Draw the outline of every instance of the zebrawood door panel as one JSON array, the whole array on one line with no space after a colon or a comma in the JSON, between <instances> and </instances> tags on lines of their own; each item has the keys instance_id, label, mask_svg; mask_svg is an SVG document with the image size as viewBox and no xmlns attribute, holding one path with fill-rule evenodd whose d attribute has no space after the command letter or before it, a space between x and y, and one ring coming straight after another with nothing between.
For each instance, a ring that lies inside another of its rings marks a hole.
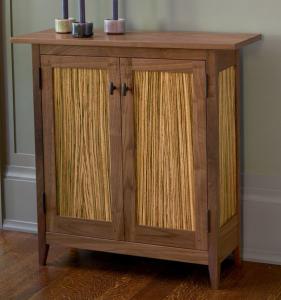
<instances>
[{"instance_id":1,"label":"zebrawood door panel","mask_svg":"<svg viewBox=\"0 0 281 300\"><path fill-rule=\"evenodd\" d=\"M220 226L222 226L234 216L237 212L237 196L237 154L236 135L237 137L236 128L236 92L235 94L236 86L236 71L234 66L232 66L219 72L219 138L219 150L220 172Z\"/></svg>"},{"instance_id":2,"label":"zebrawood door panel","mask_svg":"<svg viewBox=\"0 0 281 300\"><path fill-rule=\"evenodd\" d=\"M207 224L206 163L205 78L205 62L150 59L121 59L121 81L127 83L129 90L127 95L122 98L124 192L126 227L126 239L133 241L191 248L206 249Z\"/></svg>"},{"instance_id":3,"label":"zebrawood door panel","mask_svg":"<svg viewBox=\"0 0 281 300\"><path fill-rule=\"evenodd\" d=\"M47 231L107 238L115 238L122 239L124 233L122 211L123 213L122 184L120 95L117 91L112 95L108 94L110 81L119 86L118 59L110 58L85 58L42 56L43 74L44 79L43 90L43 109L44 131L47 213Z\"/></svg>"},{"instance_id":4,"label":"zebrawood door panel","mask_svg":"<svg viewBox=\"0 0 281 300\"><path fill-rule=\"evenodd\" d=\"M195 203L194 182L194 159L192 135L192 104L194 80L192 73L178 73L143 71L135 71L133 75L134 89L136 154L136 170L137 190L136 199L137 225L182 230L195 231L195 212L194 207Z\"/></svg>"},{"instance_id":5,"label":"zebrawood door panel","mask_svg":"<svg viewBox=\"0 0 281 300\"><path fill-rule=\"evenodd\" d=\"M57 67L53 69L54 95L54 114L55 132L57 207L59 216L91 220L108 221L112 221L111 211L110 168L109 111L109 106L107 90L108 86L108 70L89 69L65 68Z\"/></svg>"}]
</instances>

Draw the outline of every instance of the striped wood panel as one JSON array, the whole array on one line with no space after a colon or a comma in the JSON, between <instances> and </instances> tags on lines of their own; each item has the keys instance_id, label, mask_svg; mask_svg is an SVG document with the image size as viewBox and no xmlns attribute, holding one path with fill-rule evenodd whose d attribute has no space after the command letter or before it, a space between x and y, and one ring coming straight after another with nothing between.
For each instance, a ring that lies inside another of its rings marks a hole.
<instances>
[{"instance_id":1,"label":"striped wood panel","mask_svg":"<svg viewBox=\"0 0 281 300\"><path fill-rule=\"evenodd\" d=\"M237 210L237 177L236 144L236 123L235 115L236 117L235 94L235 67L230 67L220 72L219 77L219 129L220 143L219 147L220 165L220 225L223 226L230 218L236 214Z\"/></svg>"},{"instance_id":2,"label":"striped wood panel","mask_svg":"<svg viewBox=\"0 0 281 300\"><path fill-rule=\"evenodd\" d=\"M136 130L137 180L137 221L139 225L193 231L195 230L194 175L192 135L192 109L193 87L193 74L185 73L134 71L134 97Z\"/></svg>"},{"instance_id":3,"label":"striped wood panel","mask_svg":"<svg viewBox=\"0 0 281 300\"><path fill-rule=\"evenodd\" d=\"M53 75L54 79L54 98L56 158L57 207L59 216L92 220L111 221L111 199L109 178L110 174L109 139L109 129L108 76L108 72L104 70L69 68L54 68Z\"/></svg>"}]
</instances>

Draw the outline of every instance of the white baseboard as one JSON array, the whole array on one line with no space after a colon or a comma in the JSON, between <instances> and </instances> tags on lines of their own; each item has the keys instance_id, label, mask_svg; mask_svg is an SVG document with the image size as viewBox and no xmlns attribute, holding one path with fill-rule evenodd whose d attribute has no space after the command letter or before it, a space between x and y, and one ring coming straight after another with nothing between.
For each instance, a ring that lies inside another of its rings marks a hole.
<instances>
[{"instance_id":1,"label":"white baseboard","mask_svg":"<svg viewBox=\"0 0 281 300\"><path fill-rule=\"evenodd\" d=\"M6 230L16 231L32 233L37 233L37 223L32 222L28 222L15 220L9 220L5 219L3 225L3 229Z\"/></svg>"},{"instance_id":2,"label":"white baseboard","mask_svg":"<svg viewBox=\"0 0 281 300\"><path fill-rule=\"evenodd\" d=\"M37 215L36 206L36 191L35 172L35 168L30 168L18 166L11 166L6 167L3 180L3 194L4 198L3 213L3 221L8 220L16 221L20 223L23 222L23 229L25 222L35 223L37 220L36 213ZM18 224L20 229L21 225Z\"/></svg>"},{"instance_id":3,"label":"white baseboard","mask_svg":"<svg viewBox=\"0 0 281 300\"><path fill-rule=\"evenodd\" d=\"M20 180L31 181L35 182L36 178L36 171L34 167L26 167L10 165L8 166L7 166L4 174L4 178L16 180L16 179Z\"/></svg>"},{"instance_id":4,"label":"white baseboard","mask_svg":"<svg viewBox=\"0 0 281 300\"><path fill-rule=\"evenodd\" d=\"M281 178L256 175L245 175L243 179L242 208L242 214L243 218L242 225L243 226L242 233L243 242L242 257L244 261L253 261L263 263L276 264L281 265L281 237L280 233L281 223ZM3 229L35 233L37 232L37 224L32 220L36 220L36 209L35 192L30 194L23 194L25 186L19 186L17 193L13 184L9 190L13 191L14 197L10 197L10 201L15 199L11 209L10 217L4 220ZM17 186L21 181L21 177L17 174L16 178L9 178L5 181L11 181ZM21 208L25 207L28 203L28 212ZM31 218L28 217L31 210L34 211ZM35 190L35 183L34 186L27 188ZM34 176L29 174L29 181ZM29 222L25 221L21 221L21 219L30 220Z\"/></svg>"},{"instance_id":5,"label":"white baseboard","mask_svg":"<svg viewBox=\"0 0 281 300\"><path fill-rule=\"evenodd\" d=\"M242 254L243 260L263 263L276 264L281 265L281 236L280 232L281 226L281 178L278 176L265 176L253 174L248 174L243 176L242 212L243 219L242 222L242 227L243 247Z\"/></svg>"},{"instance_id":6,"label":"white baseboard","mask_svg":"<svg viewBox=\"0 0 281 300\"><path fill-rule=\"evenodd\" d=\"M252 249L243 249L242 258L245 261L255 262L264 263L270 264L281 265L281 253L279 252L275 252L262 250Z\"/></svg>"}]
</instances>

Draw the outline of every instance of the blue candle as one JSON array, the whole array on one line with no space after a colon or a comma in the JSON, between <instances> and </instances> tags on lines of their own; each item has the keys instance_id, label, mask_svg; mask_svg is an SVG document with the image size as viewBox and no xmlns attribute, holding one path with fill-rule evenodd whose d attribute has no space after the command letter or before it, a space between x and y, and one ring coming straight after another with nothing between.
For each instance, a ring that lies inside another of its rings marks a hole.
<instances>
[{"instance_id":1,"label":"blue candle","mask_svg":"<svg viewBox=\"0 0 281 300\"><path fill-rule=\"evenodd\" d=\"M68 19L68 0L62 0L62 7L63 19Z\"/></svg>"},{"instance_id":2,"label":"blue candle","mask_svg":"<svg viewBox=\"0 0 281 300\"><path fill-rule=\"evenodd\" d=\"M85 15L85 0L80 0L79 3L79 7L80 17L79 15L80 19L80 23L85 23L85 18L86 20Z\"/></svg>"},{"instance_id":3,"label":"blue candle","mask_svg":"<svg viewBox=\"0 0 281 300\"><path fill-rule=\"evenodd\" d=\"M113 0L113 20L118 20L118 0Z\"/></svg>"}]
</instances>

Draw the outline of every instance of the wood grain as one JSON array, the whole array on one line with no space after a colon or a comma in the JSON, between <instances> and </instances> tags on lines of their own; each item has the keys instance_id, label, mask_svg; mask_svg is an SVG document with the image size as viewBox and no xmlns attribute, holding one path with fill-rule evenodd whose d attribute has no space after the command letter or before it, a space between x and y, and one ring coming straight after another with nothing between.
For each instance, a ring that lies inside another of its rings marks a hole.
<instances>
[{"instance_id":1,"label":"wood grain","mask_svg":"<svg viewBox=\"0 0 281 300\"><path fill-rule=\"evenodd\" d=\"M237 213L237 171L236 150L237 152L236 143L236 107L235 103L236 85L235 81L236 73L235 67L233 66L224 70L219 72L219 81L218 85L219 91L219 144L220 166L220 226L222 226L232 217Z\"/></svg>"},{"instance_id":2,"label":"wood grain","mask_svg":"<svg viewBox=\"0 0 281 300\"><path fill-rule=\"evenodd\" d=\"M108 238L124 239L122 185L120 96L116 93L109 95L108 89L110 81L117 85L120 80L118 73L118 60L114 58L108 58L88 59L88 66L76 56L70 60L69 56L61 58L43 56L43 100L45 164L47 211L47 231ZM69 67L72 60L73 68ZM113 144L114 150L109 146Z\"/></svg>"},{"instance_id":3,"label":"wood grain","mask_svg":"<svg viewBox=\"0 0 281 300\"><path fill-rule=\"evenodd\" d=\"M235 215L223 226L220 228L219 239L219 258L221 262L235 250L239 244L238 235L240 224L240 220L238 215Z\"/></svg>"},{"instance_id":4,"label":"wood grain","mask_svg":"<svg viewBox=\"0 0 281 300\"><path fill-rule=\"evenodd\" d=\"M188 248L207 249L207 227L206 158L205 111L205 97L206 83L204 62L190 61L138 59L121 59L121 81L126 82L130 89L126 96L122 98L123 142L123 164L126 231L126 239L131 241L157 244L162 245L171 245ZM188 217L190 207L194 210L193 225L191 215ZM193 151L194 142L200 146L200 151ZM191 175L196 165L197 176ZM192 177L197 181L195 191L195 182L191 183ZM190 205L191 195L193 195L194 202ZM183 209L179 208L183 205L189 205ZM194 229L186 227L189 223ZM199 134L198 138L194 136L195 132ZM181 178L181 170L185 177ZM168 156L169 151L174 154ZM198 82L194 87L193 82ZM195 231L195 235L189 234Z\"/></svg>"},{"instance_id":5,"label":"wood grain","mask_svg":"<svg viewBox=\"0 0 281 300\"><path fill-rule=\"evenodd\" d=\"M209 222L210 224L208 240L209 258L209 269L211 284L214 289L219 288L220 278L219 244L219 223L220 209L218 199L219 201L219 124L218 79L218 57L216 51L210 51L207 63L208 89L207 108L207 143L208 189L208 208L210 212L210 218Z\"/></svg>"},{"instance_id":6,"label":"wood grain","mask_svg":"<svg viewBox=\"0 0 281 300\"><path fill-rule=\"evenodd\" d=\"M46 264L49 246L46 243L46 238L45 234L46 230L46 216L43 203L43 193L45 192L44 175L44 161L43 138L43 127L42 104L42 95L40 87L40 54L38 45L32 45L32 57L33 79L33 99L34 109L35 131L35 149L36 171L37 212L38 236L39 263L39 264L44 265Z\"/></svg>"},{"instance_id":7,"label":"wood grain","mask_svg":"<svg viewBox=\"0 0 281 300\"><path fill-rule=\"evenodd\" d=\"M11 39L13 43L45 44L46 45L62 45L97 46L99 47L104 46L147 48L161 48L200 49L237 49L248 44L255 42L261 39L261 34L234 33L218 33L196 32L128 32L124 35L113 35L109 36L101 32L96 32L93 37L85 39L80 39L74 38L70 35L60 35L55 33L54 30L47 30L45 31L39 32L18 36Z\"/></svg>"},{"instance_id":8,"label":"wood grain","mask_svg":"<svg viewBox=\"0 0 281 300\"><path fill-rule=\"evenodd\" d=\"M122 254L139 256L169 260L194 263L206 265L208 261L208 252L201 250L188 249L177 247L172 247L157 245L141 243L137 243L125 241L114 241L110 240L86 237L69 235L65 234L49 233L47 231L47 239L48 243L52 245L56 244L59 245L63 245L67 247L91 250L102 251Z\"/></svg>"},{"instance_id":9,"label":"wood grain","mask_svg":"<svg viewBox=\"0 0 281 300\"><path fill-rule=\"evenodd\" d=\"M193 61L184 60L186 61L179 60L157 59L133 59L132 62L132 67L134 71L140 71L167 72L172 72L181 73L179 72L188 73L192 73L193 69Z\"/></svg>"},{"instance_id":10,"label":"wood grain","mask_svg":"<svg viewBox=\"0 0 281 300\"><path fill-rule=\"evenodd\" d=\"M240 299L247 300L280 299L281 293L281 266L244 262L241 268L236 268L231 260L226 261L222 266L221 290L214 291L209 288L208 274L206 266L201 266L183 263L112 254L82 250L70 250L52 245L49 256L49 264L45 267L38 267L37 260L37 235L6 231L0 231L0 299L92 299L105 300L120 299L124 300L149 299L159 300L164 299L172 300L195 299L222 299L227 300Z\"/></svg>"},{"instance_id":11,"label":"wood grain","mask_svg":"<svg viewBox=\"0 0 281 300\"><path fill-rule=\"evenodd\" d=\"M235 65L236 65L236 51L232 51L220 50L218 51L216 51L218 59L218 70L221 71L225 70L226 69Z\"/></svg>"},{"instance_id":12,"label":"wood grain","mask_svg":"<svg viewBox=\"0 0 281 300\"><path fill-rule=\"evenodd\" d=\"M135 149L135 133L134 106L132 90L133 83L132 68L132 60L129 58L120 58L121 83L126 83L130 89L126 96L122 96L121 100L122 114L122 152L123 174L123 186L124 208L125 239L128 241L134 241L136 232L136 175L135 156L136 158Z\"/></svg>"},{"instance_id":13,"label":"wood grain","mask_svg":"<svg viewBox=\"0 0 281 300\"><path fill-rule=\"evenodd\" d=\"M196 233L198 232L184 230L170 229L158 227L146 226L137 226L137 240L141 241L142 243L160 245L172 247L177 247L191 249L200 249L196 243ZM207 249L202 249L205 250Z\"/></svg>"},{"instance_id":14,"label":"wood grain","mask_svg":"<svg viewBox=\"0 0 281 300\"><path fill-rule=\"evenodd\" d=\"M88 68L97 69L108 69L109 58L105 59L104 57L97 57L90 59L87 57L79 57L79 58L71 56L64 55L62 60L61 56L51 55L41 55L41 63L43 67L46 66L52 65L53 68L59 67L60 68L85 68L90 69Z\"/></svg>"},{"instance_id":15,"label":"wood grain","mask_svg":"<svg viewBox=\"0 0 281 300\"><path fill-rule=\"evenodd\" d=\"M207 131L206 116L207 112L206 105L207 78L206 73L206 62L193 62L194 88L194 96L192 104L192 134L193 142L194 164L194 172L195 184L194 188L195 192L196 216L196 234L195 241L196 249L208 249L208 238L206 233L208 232L208 222L206 214L208 210L207 181L208 183L207 170Z\"/></svg>"},{"instance_id":16,"label":"wood grain","mask_svg":"<svg viewBox=\"0 0 281 300\"><path fill-rule=\"evenodd\" d=\"M107 221L112 221L111 209L110 174L111 170L109 152L110 154L109 123L108 80L108 73L106 70L75 68L56 67L53 69L54 87L54 104L56 148L56 156L57 202L58 212L59 216L92 220Z\"/></svg>"},{"instance_id":17,"label":"wood grain","mask_svg":"<svg viewBox=\"0 0 281 300\"><path fill-rule=\"evenodd\" d=\"M194 174L194 147L192 137L192 105L194 82L193 73L182 73L134 71L134 93L135 115L137 197L137 221L139 225L191 231L195 231L195 194L194 187L195 183ZM156 66L148 60L146 65L148 69L153 67L157 70L162 67L161 61Z\"/></svg>"},{"instance_id":18,"label":"wood grain","mask_svg":"<svg viewBox=\"0 0 281 300\"><path fill-rule=\"evenodd\" d=\"M165 48L159 49L148 48L118 47L102 47L80 46L49 45L40 45L40 53L43 55L55 55L60 56L64 55L77 56L84 57L82 56L93 57L120 57L137 58L178 59L203 60L206 60L207 56L207 50L173 49L169 49Z\"/></svg>"}]
</instances>

